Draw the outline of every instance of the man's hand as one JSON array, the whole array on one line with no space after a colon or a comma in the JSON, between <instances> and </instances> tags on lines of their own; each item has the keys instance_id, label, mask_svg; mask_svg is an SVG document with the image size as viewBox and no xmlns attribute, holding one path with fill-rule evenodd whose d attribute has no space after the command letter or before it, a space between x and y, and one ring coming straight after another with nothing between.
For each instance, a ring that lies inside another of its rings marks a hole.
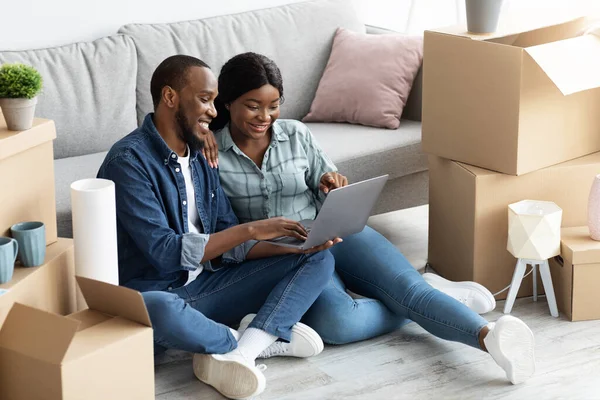
<instances>
[{"instance_id":1,"label":"man's hand","mask_svg":"<svg viewBox=\"0 0 600 400\"><path fill-rule=\"evenodd\" d=\"M304 241L307 237L307 233L303 225L296 221L280 217L279 217L255 221L247 223L250 230L251 237L255 240L268 240L283 236L289 236Z\"/></svg>"},{"instance_id":2,"label":"man's hand","mask_svg":"<svg viewBox=\"0 0 600 400\"><path fill-rule=\"evenodd\" d=\"M341 187L345 186L349 183L346 177L336 172L328 172L323 175L320 180L319 189L326 194L331 190Z\"/></svg>"},{"instance_id":3,"label":"man's hand","mask_svg":"<svg viewBox=\"0 0 600 400\"><path fill-rule=\"evenodd\" d=\"M214 135L211 130L208 135L204 139L204 145L202 149L202 153L211 168L218 168L218 146L215 139Z\"/></svg>"}]
</instances>

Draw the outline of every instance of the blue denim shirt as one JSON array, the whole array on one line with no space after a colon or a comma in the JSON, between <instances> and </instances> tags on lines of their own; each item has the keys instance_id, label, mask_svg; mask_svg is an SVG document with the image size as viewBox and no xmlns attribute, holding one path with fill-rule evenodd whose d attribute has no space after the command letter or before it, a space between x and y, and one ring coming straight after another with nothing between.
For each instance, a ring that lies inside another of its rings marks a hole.
<instances>
[{"instance_id":1,"label":"blue denim shirt","mask_svg":"<svg viewBox=\"0 0 600 400\"><path fill-rule=\"evenodd\" d=\"M108 153L98 173L98 178L110 179L115 183L116 195L118 252L120 284L139 291L164 290L184 285L188 277L188 272L200 267L209 235L237 225L238 221L220 184L218 170L209 167L201 152L190 153L190 163L197 207L201 223L200 234L189 232L186 199L186 187L176 153L169 148L155 128L152 112L146 116L141 126L115 144ZM249 241L225 253L222 258L223 264L242 262L255 241ZM209 261L202 265L206 274L215 270Z\"/></svg>"}]
</instances>

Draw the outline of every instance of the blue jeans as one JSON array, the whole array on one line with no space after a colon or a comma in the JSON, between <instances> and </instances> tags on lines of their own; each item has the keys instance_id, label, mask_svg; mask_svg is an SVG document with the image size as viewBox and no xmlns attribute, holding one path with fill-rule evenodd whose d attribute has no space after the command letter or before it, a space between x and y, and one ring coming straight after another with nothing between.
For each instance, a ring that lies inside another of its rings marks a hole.
<instances>
[{"instance_id":1,"label":"blue jeans","mask_svg":"<svg viewBox=\"0 0 600 400\"><path fill-rule=\"evenodd\" d=\"M238 264L230 264L215 272L205 271L187 286L167 291L151 291L142 293L154 330L155 352L171 348L197 353L220 354L228 352L236 348L238 344L227 325L238 324L243 317L250 313L258 313L249 327L260 329L289 342L292 326L298 322L329 282L334 269L334 258L328 250L310 255L289 255L248 261Z\"/></svg>"},{"instance_id":2,"label":"blue jeans","mask_svg":"<svg viewBox=\"0 0 600 400\"><path fill-rule=\"evenodd\" d=\"M411 321L415 322L432 334L443 339L460 342L476 348L480 349L478 337L480 330L489 323L483 318L458 301L431 287L409 263L399 250L380 234L368 226L363 231L345 238L343 242L329 249L334 256L336 274L331 278L330 282L303 318L303 321L317 331L325 342L331 344L343 344L367 339L393 331ZM370 298L366 299L354 299L345 292L346 287L353 292Z\"/></svg>"}]
</instances>

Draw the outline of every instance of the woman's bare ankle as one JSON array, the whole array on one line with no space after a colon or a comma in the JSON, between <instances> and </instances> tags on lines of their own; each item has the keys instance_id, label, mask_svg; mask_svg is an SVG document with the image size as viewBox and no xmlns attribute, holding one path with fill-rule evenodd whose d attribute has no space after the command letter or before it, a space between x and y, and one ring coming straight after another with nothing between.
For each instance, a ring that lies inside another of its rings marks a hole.
<instances>
[{"instance_id":1,"label":"woman's bare ankle","mask_svg":"<svg viewBox=\"0 0 600 400\"><path fill-rule=\"evenodd\" d=\"M484 338L486 337L490 330L490 328L486 325L480 330L478 338L480 346L480 347L483 351L487 352L487 349L484 342Z\"/></svg>"}]
</instances>

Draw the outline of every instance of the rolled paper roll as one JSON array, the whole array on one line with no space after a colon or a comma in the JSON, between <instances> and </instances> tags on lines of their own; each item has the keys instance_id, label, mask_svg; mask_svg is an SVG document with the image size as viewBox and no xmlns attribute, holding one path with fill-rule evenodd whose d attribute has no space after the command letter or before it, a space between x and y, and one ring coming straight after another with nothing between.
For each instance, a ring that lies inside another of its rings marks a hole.
<instances>
[{"instance_id":1,"label":"rolled paper roll","mask_svg":"<svg viewBox=\"0 0 600 400\"><path fill-rule=\"evenodd\" d=\"M116 285L119 285L116 216L115 187L114 182L104 179L84 179L72 183L71 192L75 269L76 275ZM85 302L78 287L77 304L79 310L85 308Z\"/></svg>"}]
</instances>

